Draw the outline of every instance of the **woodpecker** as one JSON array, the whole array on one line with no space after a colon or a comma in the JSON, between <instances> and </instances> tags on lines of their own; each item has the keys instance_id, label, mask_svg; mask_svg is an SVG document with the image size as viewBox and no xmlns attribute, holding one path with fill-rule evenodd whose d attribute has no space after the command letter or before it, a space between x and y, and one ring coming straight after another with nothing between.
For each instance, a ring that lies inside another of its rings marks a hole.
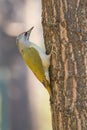
<instances>
[{"instance_id":1,"label":"woodpecker","mask_svg":"<svg viewBox=\"0 0 87 130\"><path fill-rule=\"evenodd\" d=\"M32 30L34 27L30 28L29 30L18 35L16 39L16 43L18 47L19 51L21 54L24 60L27 65L32 71L37 78L45 87L51 96L50 81L49 74L50 58L50 53L48 56L45 51L37 45L33 43L30 41L29 40L30 35Z\"/></svg>"}]
</instances>

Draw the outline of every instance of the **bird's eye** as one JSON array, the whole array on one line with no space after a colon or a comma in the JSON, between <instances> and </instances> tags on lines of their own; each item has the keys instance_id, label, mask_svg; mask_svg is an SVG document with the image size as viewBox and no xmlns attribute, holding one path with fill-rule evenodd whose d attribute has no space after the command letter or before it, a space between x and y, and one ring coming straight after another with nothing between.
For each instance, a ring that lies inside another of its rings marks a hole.
<instances>
[{"instance_id":1,"label":"bird's eye","mask_svg":"<svg viewBox=\"0 0 87 130\"><path fill-rule=\"evenodd\" d=\"M25 36L27 36L27 32L25 32Z\"/></svg>"}]
</instances>

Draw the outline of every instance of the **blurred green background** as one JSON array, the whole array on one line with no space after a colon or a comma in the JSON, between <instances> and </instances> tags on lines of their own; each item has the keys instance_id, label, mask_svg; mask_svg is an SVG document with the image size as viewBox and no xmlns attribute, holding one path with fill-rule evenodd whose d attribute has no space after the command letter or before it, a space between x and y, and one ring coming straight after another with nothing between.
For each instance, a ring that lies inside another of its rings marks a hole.
<instances>
[{"instance_id":1,"label":"blurred green background","mask_svg":"<svg viewBox=\"0 0 87 130\"><path fill-rule=\"evenodd\" d=\"M37 43L39 46L44 48L43 40L43 36L41 22L41 13L42 9L41 4L41 0L0 0L0 130L51 130L51 117L49 101L49 97L48 93L43 86L42 86L29 69L25 64L21 56L18 51L18 49L15 43L16 39L16 37L18 34L27 30L33 26L35 27L33 31L32 32L30 39L31 41Z\"/></svg>"}]
</instances>

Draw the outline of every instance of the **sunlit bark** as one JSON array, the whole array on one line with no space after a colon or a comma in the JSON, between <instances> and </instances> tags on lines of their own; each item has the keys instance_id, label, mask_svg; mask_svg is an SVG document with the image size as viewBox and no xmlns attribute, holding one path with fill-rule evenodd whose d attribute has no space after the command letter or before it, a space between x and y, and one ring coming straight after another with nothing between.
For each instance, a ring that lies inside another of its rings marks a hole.
<instances>
[{"instance_id":1,"label":"sunlit bark","mask_svg":"<svg viewBox=\"0 0 87 130\"><path fill-rule=\"evenodd\" d=\"M85 0L42 0L42 19L43 31L44 39L48 53L50 51L52 46L53 46L53 48L56 53L52 53L51 61L50 74L51 83L52 91L52 96L50 102L51 105L52 121L53 130L87 130L87 1Z\"/></svg>"}]
</instances>

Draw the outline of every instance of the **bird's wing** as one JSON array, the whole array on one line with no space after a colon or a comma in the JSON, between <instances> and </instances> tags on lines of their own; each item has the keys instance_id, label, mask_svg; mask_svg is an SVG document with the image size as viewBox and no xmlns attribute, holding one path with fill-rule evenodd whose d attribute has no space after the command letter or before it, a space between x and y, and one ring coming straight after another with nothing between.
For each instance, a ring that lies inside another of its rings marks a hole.
<instances>
[{"instance_id":1,"label":"bird's wing","mask_svg":"<svg viewBox=\"0 0 87 130\"><path fill-rule=\"evenodd\" d=\"M43 67L41 59L38 52L37 52L35 48L31 47L30 48L26 48L23 52L23 57L26 63L35 75L42 83L46 80Z\"/></svg>"}]
</instances>

